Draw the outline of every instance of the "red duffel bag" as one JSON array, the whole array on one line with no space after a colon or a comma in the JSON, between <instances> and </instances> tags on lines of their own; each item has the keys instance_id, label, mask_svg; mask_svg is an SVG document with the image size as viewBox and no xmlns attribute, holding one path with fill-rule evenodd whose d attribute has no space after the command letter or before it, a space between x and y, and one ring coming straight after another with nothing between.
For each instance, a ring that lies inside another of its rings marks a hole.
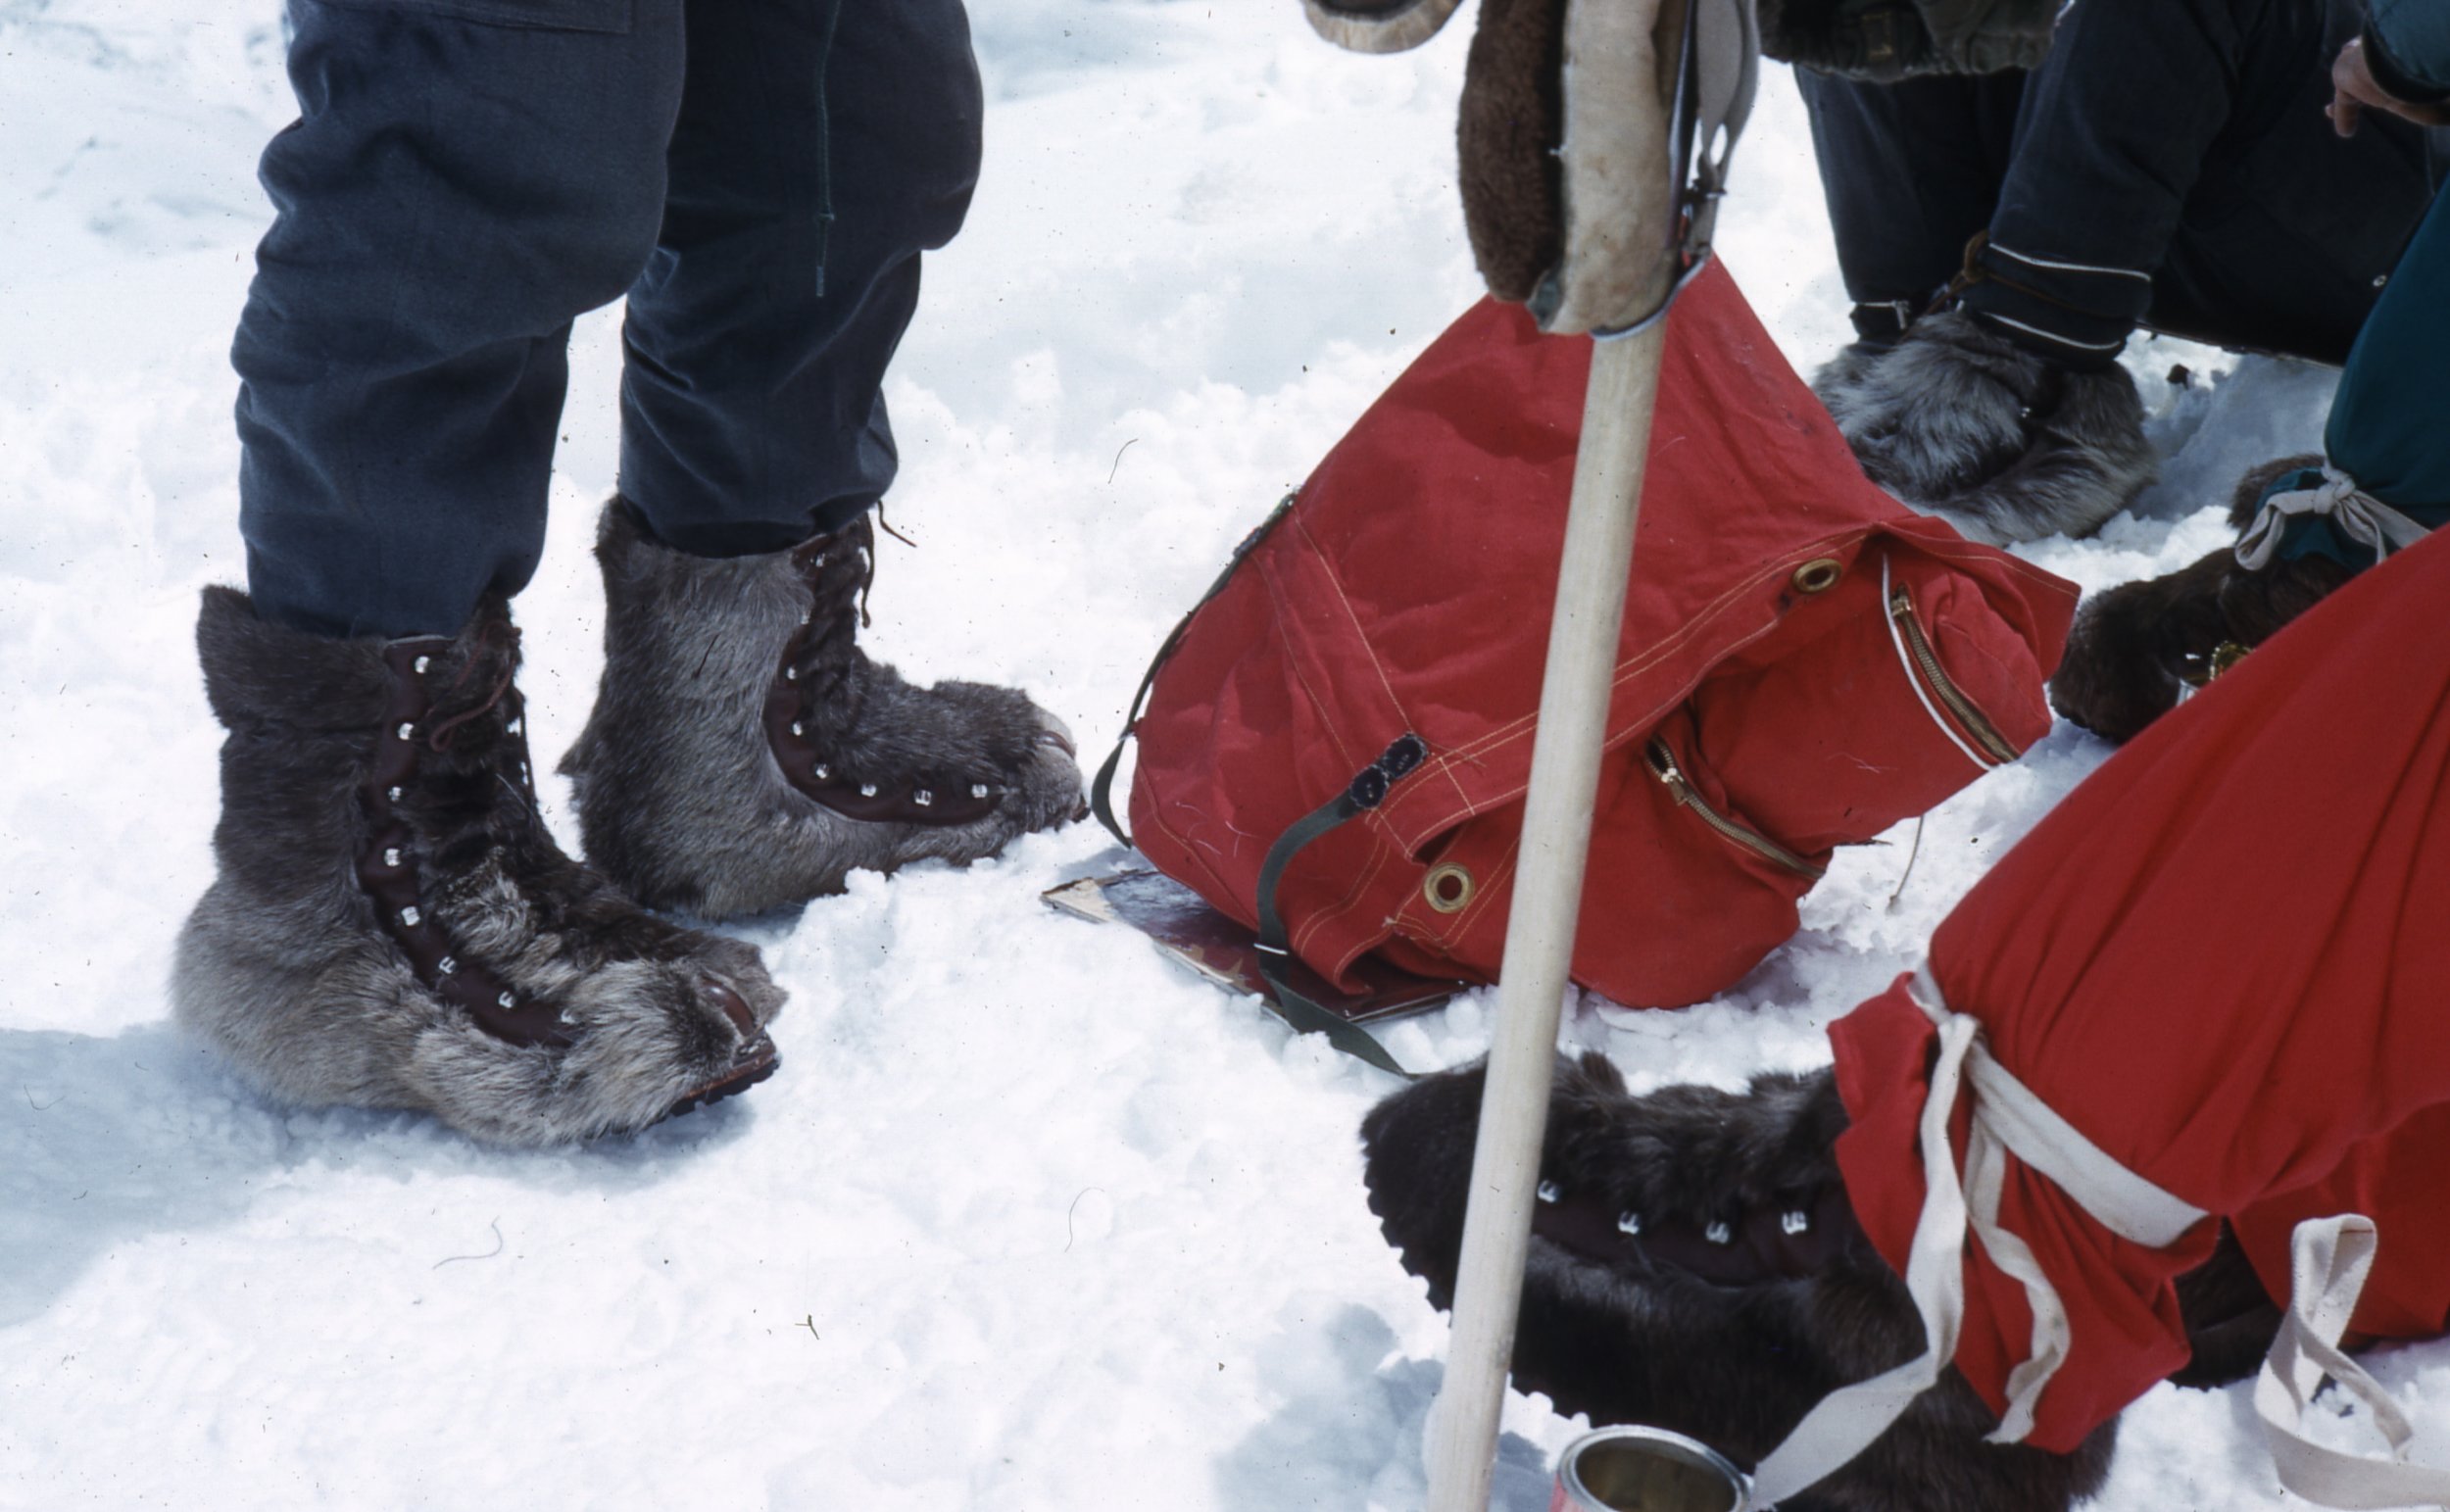
<instances>
[{"instance_id":1,"label":"red duffel bag","mask_svg":"<svg viewBox=\"0 0 2450 1512\"><path fill-rule=\"evenodd\" d=\"M1490 981L1499 966L1591 344L1542 336L1519 307L1483 301L1435 341L1257 532L1162 653L1136 725L1141 750L1129 806L1134 841L1156 866L1265 937L1270 901L1292 951L1339 986L1368 952L1418 974ZM1705 999L1735 982L1797 928L1797 904L1838 845L1866 841L2018 755L2050 727L2043 683L2057 661L2077 595L2073 585L1903 509L1865 478L1820 405L1788 366L1723 268L1708 268L1686 290L1670 317L1573 977L1627 1005L1676 1005ZM1280 863L1272 900L1259 885L1271 851Z\"/></svg>"}]
</instances>

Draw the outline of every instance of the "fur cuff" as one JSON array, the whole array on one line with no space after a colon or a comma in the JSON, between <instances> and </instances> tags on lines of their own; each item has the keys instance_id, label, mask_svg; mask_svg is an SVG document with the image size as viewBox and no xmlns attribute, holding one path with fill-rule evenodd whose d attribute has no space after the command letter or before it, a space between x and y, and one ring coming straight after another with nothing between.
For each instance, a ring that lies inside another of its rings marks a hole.
<instances>
[{"instance_id":1,"label":"fur cuff","mask_svg":"<svg viewBox=\"0 0 2450 1512\"><path fill-rule=\"evenodd\" d=\"M1815 377L1814 387L1871 479L1912 508L1947 520L1970 539L1999 546L2060 534L2082 537L2124 508L2157 475L2157 458L2142 434L2143 409L2131 377L2120 366L2089 373L2058 367L1958 310L1918 320L1901 342L1886 352L1852 346Z\"/></svg>"}]
</instances>

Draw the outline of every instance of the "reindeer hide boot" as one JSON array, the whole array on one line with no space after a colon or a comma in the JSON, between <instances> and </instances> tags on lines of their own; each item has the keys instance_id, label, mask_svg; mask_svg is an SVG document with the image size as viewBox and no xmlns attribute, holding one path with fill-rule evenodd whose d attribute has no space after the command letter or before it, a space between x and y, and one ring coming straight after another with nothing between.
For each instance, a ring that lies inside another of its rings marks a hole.
<instances>
[{"instance_id":1,"label":"reindeer hide boot","mask_svg":"<svg viewBox=\"0 0 2450 1512\"><path fill-rule=\"evenodd\" d=\"M1636 1422L1679 1431L1753 1467L1830 1391L1907 1361L1922 1349L1924 1333L1906 1289L1858 1228L1833 1151L1848 1121L1832 1072L1761 1075L1744 1094L1675 1085L1636 1098L1604 1056L1557 1061L1512 1363L1516 1386L1548 1394L1560 1412L1588 1414L1594 1426ZM1913 1508L1917 1512L2060 1512L2103 1485L2115 1443L2115 1419L2068 1454L1984 1441L1998 1420L1953 1367L1855 1461L1782 1505L1788 1512ZM1362 1124L1369 1204L1407 1270L1427 1281L1433 1305L1451 1305L1485 1073L1478 1065L1423 1079L1380 1103ZM2213 1256L2177 1286L2194 1355L2180 1384L2215 1387L2254 1373L2281 1316L2227 1229Z\"/></svg>"},{"instance_id":2,"label":"reindeer hide boot","mask_svg":"<svg viewBox=\"0 0 2450 1512\"><path fill-rule=\"evenodd\" d=\"M559 850L537 813L516 689L517 637L502 602L491 599L456 637L329 639L263 622L238 590L207 588L197 636L210 703L228 734L221 755L222 813L214 839L219 874L179 937L172 988L178 1017L272 1094L301 1104L425 1109L475 1138L533 1146L633 1130L763 1080L777 1063L765 1027L783 1002L751 945L682 929L648 914Z\"/></svg>"},{"instance_id":3,"label":"reindeer hide boot","mask_svg":"<svg viewBox=\"0 0 2450 1512\"><path fill-rule=\"evenodd\" d=\"M1847 1122L1831 1074L1761 1076L1744 1095L1681 1085L1634 1098L1611 1064L1596 1054L1557 1064L1513 1358L1516 1387L1548 1394L1561 1413L1587 1413L1594 1426L1637 1422L1688 1434L1749 1468L1770 1452L1824 1394L1911 1359L1922 1348L1922 1328L1906 1290L1856 1227L1830 1146ZM1997 1420L1953 1368L1855 1461L1783 1505L1789 1509L1915 1508L1919 1512L2060 1512L2102 1484L2116 1425L2099 1430L2071 1456L1983 1441ZM1378 1105L1362 1126L1369 1200L1387 1238L1442 1308L1451 1301L1484 1077L1480 1066L1426 1078Z\"/></svg>"},{"instance_id":4,"label":"reindeer hide boot","mask_svg":"<svg viewBox=\"0 0 2450 1512\"><path fill-rule=\"evenodd\" d=\"M2192 689L2204 686L2243 656L2351 578L2353 569L2325 556L2278 557L2254 569L2240 564L2234 548L2223 548L2175 572L2087 595L2079 607L2060 665L2049 682L2049 700L2062 716L2117 744L2132 739ZM2304 455L2263 464L2246 472L2231 502L2230 522L2242 534L2252 523L2265 493L2292 473L2321 466L2321 457Z\"/></svg>"},{"instance_id":5,"label":"reindeer hide boot","mask_svg":"<svg viewBox=\"0 0 2450 1512\"><path fill-rule=\"evenodd\" d=\"M918 689L858 649L862 598L873 575L872 532L867 518L786 551L717 560L681 553L651 538L628 504L616 497L603 514L597 551L607 589L606 665L594 713L561 767L575 783L586 855L644 904L716 918L754 913L840 891L852 869L886 871L928 857L965 861L993 854L1015 837L1076 817L1082 790L1069 733L1018 691L957 681Z\"/></svg>"},{"instance_id":6,"label":"reindeer hide boot","mask_svg":"<svg viewBox=\"0 0 2450 1512\"><path fill-rule=\"evenodd\" d=\"M1946 311L1918 319L1895 345L1884 349L1857 342L1818 372L1813 385L1869 477L1912 509L1945 519L1969 539L1994 545L2089 533L2131 502L2157 474L2157 459L2142 432L2143 408L2131 376L2114 364L2083 371L2046 361L1964 311Z\"/></svg>"}]
</instances>

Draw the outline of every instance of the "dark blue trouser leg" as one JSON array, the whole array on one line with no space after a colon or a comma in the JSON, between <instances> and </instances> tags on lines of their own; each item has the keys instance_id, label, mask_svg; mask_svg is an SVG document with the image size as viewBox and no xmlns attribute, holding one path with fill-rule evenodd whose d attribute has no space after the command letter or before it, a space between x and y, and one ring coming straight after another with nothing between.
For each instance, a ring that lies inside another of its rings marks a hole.
<instances>
[{"instance_id":1,"label":"dark blue trouser leg","mask_svg":"<svg viewBox=\"0 0 2450 1512\"><path fill-rule=\"evenodd\" d=\"M495 24L431 13L294 1L290 70L302 116L267 148L260 173L279 216L259 249L259 268L232 350L240 379L241 522L257 608L268 618L327 633L421 634L456 632L484 592L523 587L540 552L553 441L566 382L564 347L571 317L618 297L646 263L662 209L664 149L681 97L679 0L468 0L462 12L550 16L583 29Z\"/></svg>"},{"instance_id":2,"label":"dark blue trouser leg","mask_svg":"<svg viewBox=\"0 0 2450 1512\"><path fill-rule=\"evenodd\" d=\"M957 230L976 172L981 101L958 0L437 0L413 6L293 0L292 74L303 117L267 149L262 175L277 209L232 354L241 378L242 525L259 613L323 633L450 633L485 593L523 587L538 558L570 319L632 290L621 480L661 535L709 554L772 548L845 521L879 497L895 467L877 386L915 303L919 256ZM817 94L827 12L839 5L824 113Z\"/></svg>"},{"instance_id":3,"label":"dark blue trouser leg","mask_svg":"<svg viewBox=\"0 0 2450 1512\"><path fill-rule=\"evenodd\" d=\"M1795 75L1807 114L1845 287L1856 307L1859 335L1889 341L1961 268L1966 241L1986 226L2007 172L2024 74L2015 73L1974 78L1922 77L1885 85L1859 83L1798 69Z\"/></svg>"},{"instance_id":4,"label":"dark blue trouser leg","mask_svg":"<svg viewBox=\"0 0 2450 1512\"><path fill-rule=\"evenodd\" d=\"M626 309L621 488L661 538L679 549L716 556L773 550L846 523L883 495L898 465L879 386L916 303L921 252L942 247L959 228L978 173L982 100L960 0L688 0L688 82L669 156L669 191L659 245Z\"/></svg>"}]
</instances>

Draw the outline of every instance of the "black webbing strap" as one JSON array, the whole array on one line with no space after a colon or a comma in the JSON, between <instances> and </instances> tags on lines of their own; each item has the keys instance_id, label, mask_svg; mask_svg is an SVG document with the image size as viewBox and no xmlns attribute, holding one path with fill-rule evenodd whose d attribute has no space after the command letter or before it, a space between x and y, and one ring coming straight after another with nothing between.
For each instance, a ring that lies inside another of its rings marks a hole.
<instances>
[{"instance_id":1,"label":"black webbing strap","mask_svg":"<svg viewBox=\"0 0 2450 1512\"><path fill-rule=\"evenodd\" d=\"M1345 791L1287 829L1266 854L1256 884L1258 926L1257 962L1271 993L1270 1007L1298 1033L1322 1033L1342 1051L1407 1080L1417 1079L1367 1033L1292 987L1288 972L1292 958L1287 932L1277 905L1278 885L1286 868L1298 854L1317 839L1383 804L1394 783L1417 768L1427 756L1427 745L1415 734L1407 733L1396 740L1377 760L1354 776Z\"/></svg>"},{"instance_id":2,"label":"black webbing strap","mask_svg":"<svg viewBox=\"0 0 2450 1512\"><path fill-rule=\"evenodd\" d=\"M1177 649L1198 611L1223 591L1248 555L1266 538L1291 510L1298 495L1291 492L1282 498L1267 517L1242 540L1213 583L1174 626L1151 661L1127 710L1127 722L1110 753L1094 777L1091 790L1092 811L1104 828L1128 849L1135 843L1117 818L1112 805L1112 789L1124 750L1134 733L1158 671Z\"/></svg>"}]
</instances>

